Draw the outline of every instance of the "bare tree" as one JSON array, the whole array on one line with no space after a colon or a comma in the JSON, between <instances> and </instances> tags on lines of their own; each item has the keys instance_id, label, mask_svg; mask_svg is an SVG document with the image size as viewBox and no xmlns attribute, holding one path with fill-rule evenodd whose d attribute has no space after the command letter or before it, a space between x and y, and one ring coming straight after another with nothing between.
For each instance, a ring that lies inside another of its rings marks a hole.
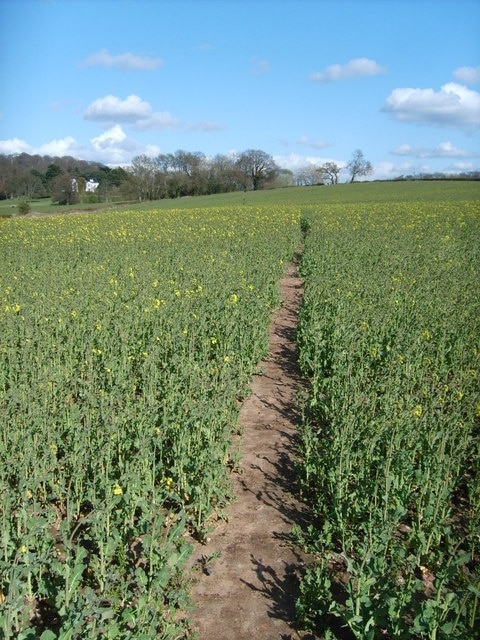
<instances>
[{"instance_id":1,"label":"bare tree","mask_svg":"<svg viewBox=\"0 0 480 640\"><path fill-rule=\"evenodd\" d=\"M310 164L299 167L295 173L295 181L298 186L310 186L324 183L323 182L323 174L318 166Z\"/></svg>"},{"instance_id":2,"label":"bare tree","mask_svg":"<svg viewBox=\"0 0 480 640\"><path fill-rule=\"evenodd\" d=\"M338 184L338 177L341 170L340 166L334 162L330 161L323 164L318 170L322 172L324 180L325 180L331 185Z\"/></svg>"},{"instance_id":3,"label":"bare tree","mask_svg":"<svg viewBox=\"0 0 480 640\"><path fill-rule=\"evenodd\" d=\"M267 181L272 179L277 175L279 168L276 164L271 156L263 151L250 149L241 153L238 158L236 163L243 177L243 184L245 191L249 188L256 190Z\"/></svg>"},{"instance_id":4,"label":"bare tree","mask_svg":"<svg viewBox=\"0 0 480 640\"><path fill-rule=\"evenodd\" d=\"M349 172L351 177L350 181L352 184L357 177L370 175L373 171L372 164L364 158L363 152L359 149L354 151L351 161L347 165L347 169Z\"/></svg>"}]
</instances>

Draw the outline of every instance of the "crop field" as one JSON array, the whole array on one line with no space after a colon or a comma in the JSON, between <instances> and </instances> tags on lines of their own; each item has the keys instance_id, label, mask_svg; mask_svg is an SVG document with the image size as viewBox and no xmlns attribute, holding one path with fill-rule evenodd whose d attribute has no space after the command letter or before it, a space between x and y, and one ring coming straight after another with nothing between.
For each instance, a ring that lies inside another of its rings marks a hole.
<instances>
[{"instance_id":1,"label":"crop field","mask_svg":"<svg viewBox=\"0 0 480 640\"><path fill-rule=\"evenodd\" d=\"M228 474L235 461L229 442L237 427L238 406L258 361L267 348L267 329L272 309L278 305L278 281L300 240L299 213L291 207L255 208L126 212L4 221L0 229L2 259L0 278L1 328L0 401L2 420L0 435L0 541L0 634L7 638L178 638L180 625L172 613L186 606L180 571L189 551L183 535L187 527L202 536L206 519L214 510L221 513L229 491Z\"/></svg>"},{"instance_id":2,"label":"crop field","mask_svg":"<svg viewBox=\"0 0 480 640\"><path fill-rule=\"evenodd\" d=\"M303 188L163 202L100 213L0 219L0 638L71 640L85 638L174 640L187 637L188 590L181 571L191 551L186 531L200 539L206 535L212 514L222 516L231 494L230 476L239 461L231 439L238 433L238 410L260 358L267 353L270 316L279 303L279 277L304 239L300 270L305 286L297 336L299 364L308 382L299 432L298 469L302 496L312 516L309 528L295 527L291 537L312 554L296 607L300 623L323 639L352 638L473 639L479 622L480 494L480 201L478 184L419 183Z\"/></svg>"},{"instance_id":3,"label":"crop field","mask_svg":"<svg viewBox=\"0 0 480 640\"><path fill-rule=\"evenodd\" d=\"M301 479L304 497L312 513L312 525L297 537L318 559L305 574L297 610L302 622L331 640L345 626L358 639L396 638L475 639L480 627L480 280L480 203L460 200L455 202L362 203L320 206L305 213L302 223L307 233L301 268L305 289L298 336L301 368L310 381L309 396L301 428Z\"/></svg>"}]
</instances>

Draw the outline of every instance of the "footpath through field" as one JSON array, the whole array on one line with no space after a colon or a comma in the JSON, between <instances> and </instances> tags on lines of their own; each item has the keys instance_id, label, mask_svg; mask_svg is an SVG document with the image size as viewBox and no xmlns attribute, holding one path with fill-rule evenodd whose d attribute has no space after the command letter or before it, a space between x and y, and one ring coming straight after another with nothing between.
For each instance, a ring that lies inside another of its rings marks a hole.
<instances>
[{"instance_id":1,"label":"footpath through field","mask_svg":"<svg viewBox=\"0 0 480 640\"><path fill-rule=\"evenodd\" d=\"M239 473L235 478L235 499L228 509L228 522L221 522L210 535L206 544L198 547L193 556L194 582L191 594L196 608L191 617L200 640L243 640L249 638L290 640L309 637L296 631L294 623L294 608L298 587L298 576L303 560L288 543L287 537L293 523L301 523L305 516L301 504L296 500L294 464L296 432L299 416L296 409L301 382L296 364L295 335L303 284L297 274L298 255L281 280L282 305L275 313L270 329L270 352L268 358L260 363L258 375L254 376L250 395L241 408L239 419L243 432Z\"/></svg>"}]
</instances>

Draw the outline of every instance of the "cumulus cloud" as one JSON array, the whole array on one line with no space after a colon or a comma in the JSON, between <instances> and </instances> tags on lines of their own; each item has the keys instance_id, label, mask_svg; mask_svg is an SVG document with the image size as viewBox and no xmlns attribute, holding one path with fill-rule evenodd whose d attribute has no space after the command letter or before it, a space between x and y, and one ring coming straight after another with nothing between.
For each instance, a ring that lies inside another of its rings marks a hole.
<instances>
[{"instance_id":1,"label":"cumulus cloud","mask_svg":"<svg viewBox=\"0 0 480 640\"><path fill-rule=\"evenodd\" d=\"M11 138L13 139L1 140L0 143L0 153L7 155L11 155L21 153L30 153L32 148L27 142L18 138Z\"/></svg>"},{"instance_id":2,"label":"cumulus cloud","mask_svg":"<svg viewBox=\"0 0 480 640\"><path fill-rule=\"evenodd\" d=\"M133 156L143 154L154 156L160 154L160 149L155 145L151 145L143 146L135 140L127 136L120 125L117 124L101 134L90 139L91 149L86 151L83 157L87 159L91 157L110 165L124 165L130 163Z\"/></svg>"},{"instance_id":3,"label":"cumulus cloud","mask_svg":"<svg viewBox=\"0 0 480 640\"><path fill-rule=\"evenodd\" d=\"M392 151L393 155L408 156L419 158L460 158L477 157L477 154L464 150L456 148L451 142L443 142L432 148L427 148L412 146L408 144L401 145Z\"/></svg>"},{"instance_id":4,"label":"cumulus cloud","mask_svg":"<svg viewBox=\"0 0 480 640\"><path fill-rule=\"evenodd\" d=\"M458 68L454 71L454 75L455 79L461 82L469 84L474 84L480 82L480 66L474 67L465 66Z\"/></svg>"},{"instance_id":5,"label":"cumulus cloud","mask_svg":"<svg viewBox=\"0 0 480 640\"><path fill-rule=\"evenodd\" d=\"M335 82L356 77L372 76L385 73L386 69L373 60L364 57L353 59L345 64L335 64L328 67L323 71L319 72L315 72L311 74L311 80L318 82Z\"/></svg>"},{"instance_id":6,"label":"cumulus cloud","mask_svg":"<svg viewBox=\"0 0 480 640\"><path fill-rule=\"evenodd\" d=\"M108 123L112 125L120 123L129 124L137 131L162 130L181 128L186 130L207 132L219 130L224 127L213 120L208 120L190 123L184 123L167 111L154 112L149 102L142 100L138 95L130 95L125 100L111 94L93 101L84 112L84 119Z\"/></svg>"},{"instance_id":7,"label":"cumulus cloud","mask_svg":"<svg viewBox=\"0 0 480 640\"><path fill-rule=\"evenodd\" d=\"M71 154L79 150L76 140L71 136L66 136L65 138L57 139L44 143L38 147L34 147L25 141L17 138L0 141L0 153L10 155L24 153L53 156L59 157Z\"/></svg>"},{"instance_id":8,"label":"cumulus cloud","mask_svg":"<svg viewBox=\"0 0 480 640\"><path fill-rule=\"evenodd\" d=\"M456 83L447 83L437 92L431 88L424 89L412 88L397 88L387 97L383 110L391 114L399 122L426 124L437 126L456 127L466 130L472 130L480 126L480 94Z\"/></svg>"},{"instance_id":9,"label":"cumulus cloud","mask_svg":"<svg viewBox=\"0 0 480 640\"><path fill-rule=\"evenodd\" d=\"M147 56L140 56L130 52L114 55L110 54L108 50L104 49L91 55L83 61L82 66L108 67L128 71L154 70L163 65L163 60L159 58L154 58Z\"/></svg>"},{"instance_id":10,"label":"cumulus cloud","mask_svg":"<svg viewBox=\"0 0 480 640\"><path fill-rule=\"evenodd\" d=\"M36 149L36 153L43 155L56 156L61 157L70 154L77 149L77 142L72 136L68 136L62 139L56 139L49 142L45 143Z\"/></svg>"},{"instance_id":11,"label":"cumulus cloud","mask_svg":"<svg viewBox=\"0 0 480 640\"><path fill-rule=\"evenodd\" d=\"M89 120L109 122L132 122L150 117L152 111L150 103L133 94L124 100L112 95L108 95L102 98L96 99L89 105L84 114L84 118Z\"/></svg>"},{"instance_id":12,"label":"cumulus cloud","mask_svg":"<svg viewBox=\"0 0 480 640\"><path fill-rule=\"evenodd\" d=\"M61 157L67 155L71 155L79 159L100 162L113 166L129 164L135 155L145 154L153 157L160 153L160 148L153 144L144 145L133 138L129 138L120 125L116 125L99 135L90 139L89 143L81 145L71 136L44 143L37 147L17 138L6 140L0 140L0 153L7 155L25 153Z\"/></svg>"}]
</instances>

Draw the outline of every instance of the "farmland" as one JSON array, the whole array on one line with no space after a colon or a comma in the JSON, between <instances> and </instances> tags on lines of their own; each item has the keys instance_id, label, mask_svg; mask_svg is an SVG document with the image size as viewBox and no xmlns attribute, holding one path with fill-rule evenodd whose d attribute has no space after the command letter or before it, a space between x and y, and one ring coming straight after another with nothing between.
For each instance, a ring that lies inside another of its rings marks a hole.
<instances>
[{"instance_id":1,"label":"farmland","mask_svg":"<svg viewBox=\"0 0 480 640\"><path fill-rule=\"evenodd\" d=\"M229 490L228 473L234 463L228 442L237 425L238 400L243 396L256 363L267 347L266 332L271 310L278 304L278 280L300 239L299 214L290 208L270 207L235 210L116 212L95 216L50 217L39 220L12 220L2 225L2 345L0 377L2 421L1 442L1 534L2 630L7 637L27 638L31 627L68 637L119 637L177 637L171 611L184 604L179 573L188 552L183 534L187 526L201 536L206 519L213 509L221 513Z\"/></svg>"},{"instance_id":2,"label":"farmland","mask_svg":"<svg viewBox=\"0 0 480 640\"><path fill-rule=\"evenodd\" d=\"M403 637L445 638L452 632L470 639L478 612L479 458L479 310L478 298L480 210L476 183L340 185L336 188L291 189L170 201L93 214L9 219L1 222L0 313L2 332L0 370L0 489L1 493L0 628L7 638L181 638L183 624L177 613L189 604L181 570L190 552L185 531L205 537L211 513L222 514L230 496L229 477L237 462L230 442L237 429L237 412L257 363L267 350L267 326L278 299L278 281L305 234L301 268L305 289L298 334L299 363L310 384L299 435L299 473L302 495L313 516L309 530L295 529L294 538L316 558L305 576L297 609L303 625L334 639L334 620L348 626L356 638Z\"/></svg>"},{"instance_id":3,"label":"farmland","mask_svg":"<svg viewBox=\"0 0 480 640\"><path fill-rule=\"evenodd\" d=\"M480 328L479 324L480 208L478 202L460 200L456 202L362 203L322 206L305 215L303 225L308 229L301 269L305 288L298 335L301 368L310 381L310 392L301 430L301 473L304 495L313 516L312 525L299 536L318 559L305 576L297 611L305 623L324 630L326 639L336 637L331 628L348 627L355 638L473 638L478 631L480 499L479 488L480 403L479 388Z\"/></svg>"}]
</instances>

